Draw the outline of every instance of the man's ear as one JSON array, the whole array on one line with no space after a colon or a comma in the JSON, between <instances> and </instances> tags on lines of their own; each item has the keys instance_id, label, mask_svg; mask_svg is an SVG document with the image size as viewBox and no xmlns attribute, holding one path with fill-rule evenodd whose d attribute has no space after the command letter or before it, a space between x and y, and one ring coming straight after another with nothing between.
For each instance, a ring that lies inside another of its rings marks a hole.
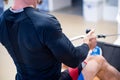
<instances>
[{"instance_id":1,"label":"man's ear","mask_svg":"<svg viewBox=\"0 0 120 80\"><path fill-rule=\"evenodd\" d=\"M38 4L42 4L43 0L40 0L38 3Z\"/></svg>"},{"instance_id":2,"label":"man's ear","mask_svg":"<svg viewBox=\"0 0 120 80\"><path fill-rule=\"evenodd\" d=\"M5 4L8 4L8 0L4 0Z\"/></svg>"}]
</instances>

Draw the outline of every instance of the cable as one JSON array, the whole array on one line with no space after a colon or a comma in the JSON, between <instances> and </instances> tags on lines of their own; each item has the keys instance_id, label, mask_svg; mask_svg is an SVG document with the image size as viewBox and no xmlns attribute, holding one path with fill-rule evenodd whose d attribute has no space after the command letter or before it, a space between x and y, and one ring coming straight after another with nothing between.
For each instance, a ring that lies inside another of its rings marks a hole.
<instances>
[{"instance_id":1,"label":"cable","mask_svg":"<svg viewBox=\"0 0 120 80\"><path fill-rule=\"evenodd\" d=\"M112 34L108 35L102 34L100 34L95 37L99 38L103 38L115 36L119 36L120 34ZM82 39L86 36L84 35L80 35L82 36L77 36L70 39L70 41L74 41L80 39ZM91 30L90 29L86 29L86 34L90 32Z\"/></svg>"}]
</instances>

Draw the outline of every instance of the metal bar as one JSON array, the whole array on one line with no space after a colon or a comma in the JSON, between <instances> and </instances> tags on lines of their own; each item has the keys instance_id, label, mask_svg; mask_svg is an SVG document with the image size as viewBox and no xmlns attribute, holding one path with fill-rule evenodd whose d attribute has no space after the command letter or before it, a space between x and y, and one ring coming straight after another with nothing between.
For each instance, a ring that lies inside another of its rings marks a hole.
<instances>
[{"instance_id":1,"label":"metal bar","mask_svg":"<svg viewBox=\"0 0 120 80\"><path fill-rule=\"evenodd\" d=\"M104 38L109 37L116 36L120 35L120 34L115 34L107 35L99 34L101 35L97 35L97 38ZM70 39L70 41L74 41L80 39L82 39L86 36L84 35L80 35L82 36L77 36Z\"/></svg>"},{"instance_id":2,"label":"metal bar","mask_svg":"<svg viewBox=\"0 0 120 80\"><path fill-rule=\"evenodd\" d=\"M119 36L120 34L113 34L109 35L104 35L107 37L115 36Z\"/></svg>"},{"instance_id":3,"label":"metal bar","mask_svg":"<svg viewBox=\"0 0 120 80\"><path fill-rule=\"evenodd\" d=\"M80 39L82 39L86 36L84 35L80 35L82 36L77 36L70 39L70 41L74 41Z\"/></svg>"}]
</instances>

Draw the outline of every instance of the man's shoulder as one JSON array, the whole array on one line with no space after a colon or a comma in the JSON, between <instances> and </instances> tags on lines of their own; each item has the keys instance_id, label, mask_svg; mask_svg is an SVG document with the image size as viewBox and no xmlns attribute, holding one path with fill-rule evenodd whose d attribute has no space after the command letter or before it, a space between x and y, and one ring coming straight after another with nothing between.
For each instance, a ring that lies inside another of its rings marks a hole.
<instances>
[{"instance_id":1,"label":"man's shoulder","mask_svg":"<svg viewBox=\"0 0 120 80\"><path fill-rule=\"evenodd\" d=\"M56 19L56 17L52 15L47 12L40 11L36 9L32 8L25 8L25 11L26 15L33 19L39 20L40 19L44 19L42 20L54 18Z\"/></svg>"},{"instance_id":2,"label":"man's shoulder","mask_svg":"<svg viewBox=\"0 0 120 80\"><path fill-rule=\"evenodd\" d=\"M45 25L48 29L50 25L51 26L53 27L56 26L56 23L58 26L59 22L56 17L46 12L35 10L37 9L33 9L29 10L26 10L25 12L26 14L33 23L35 25L33 26L40 27L38 26L43 27L43 25L45 29Z\"/></svg>"},{"instance_id":3,"label":"man's shoulder","mask_svg":"<svg viewBox=\"0 0 120 80\"><path fill-rule=\"evenodd\" d=\"M47 23L50 24L50 22L55 22L53 23L58 22L56 17L55 16L50 14L46 12L42 12L32 8L32 9L25 10L26 15L34 22L36 23L37 22L41 23L46 24ZM44 22L45 22L45 23L44 23Z\"/></svg>"}]
</instances>

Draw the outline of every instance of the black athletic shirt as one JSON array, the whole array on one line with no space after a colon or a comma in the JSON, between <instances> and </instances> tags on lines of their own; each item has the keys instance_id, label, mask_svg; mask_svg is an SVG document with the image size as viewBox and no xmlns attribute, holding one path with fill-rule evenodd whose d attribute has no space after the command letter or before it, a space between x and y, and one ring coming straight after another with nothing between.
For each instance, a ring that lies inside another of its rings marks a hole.
<instances>
[{"instance_id":1,"label":"black athletic shirt","mask_svg":"<svg viewBox=\"0 0 120 80\"><path fill-rule=\"evenodd\" d=\"M16 66L17 71L16 80L58 80L61 74L61 63L63 63L71 67L77 67L86 57L88 53L89 48L87 44L84 44L80 46L76 47L74 47L70 41L64 34L62 31L60 23L59 23L55 17L49 14L42 12L38 11L35 9L31 7L27 7L23 9L23 11L16 13L12 12L10 9L6 10L0 18L0 42L5 46L12 58Z\"/></svg>"}]
</instances>

